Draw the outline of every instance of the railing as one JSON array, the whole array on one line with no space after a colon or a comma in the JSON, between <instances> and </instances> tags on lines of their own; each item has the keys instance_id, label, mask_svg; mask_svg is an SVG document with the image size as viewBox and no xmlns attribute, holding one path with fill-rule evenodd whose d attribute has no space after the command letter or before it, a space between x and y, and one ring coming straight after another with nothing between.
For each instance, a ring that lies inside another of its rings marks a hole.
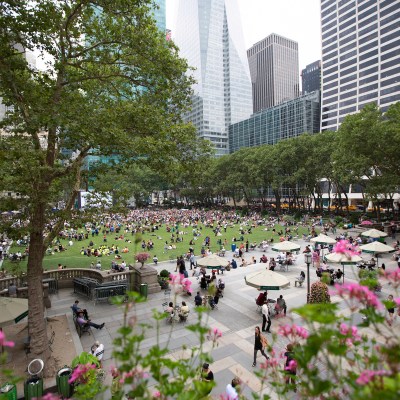
<instances>
[{"instance_id":1,"label":"railing","mask_svg":"<svg viewBox=\"0 0 400 400\"><path fill-rule=\"evenodd\" d=\"M72 288L74 278L86 278L93 279L100 283L104 283L108 282L113 283L117 283L120 281L127 281L129 290L132 290L137 282L138 278L137 273L131 270L118 273L111 273L103 272L91 269L84 269L79 268L75 269L66 269L45 271L43 274L43 280L54 279L56 282L57 288ZM19 288L23 287L27 285L27 276L24 275L19 277L8 277L0 280L0 292L9 288L10 283L14 283Z\"/></svg>"}]
</instances>

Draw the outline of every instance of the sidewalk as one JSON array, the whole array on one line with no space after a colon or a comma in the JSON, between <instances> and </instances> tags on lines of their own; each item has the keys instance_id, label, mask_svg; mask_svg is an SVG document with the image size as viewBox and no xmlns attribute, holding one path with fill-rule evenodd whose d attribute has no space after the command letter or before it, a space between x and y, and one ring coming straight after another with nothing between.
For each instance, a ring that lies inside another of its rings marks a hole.
<instances>
[{"instance_id":1,"label":"sidewalk","mask_svg":"<svg viewBox=\"0 0 400 400\"><path fill-rule=\"evenodd\" d=\"M218 347L212 351L213 362L210 367L214 373L216 385L211 394L216 397L225 392L225 388L234 376L239 376L245 384L243 386L243 394L248 398L252 398L251 391L260 391L260 384L251 365L253 361L254 327L262 325L262 318L254 303L259 291L245 284L244 276L257 270L251 265L226 272L222 275L226 285L224 297L220 299L217 310L210 311L208 318L208 326L220 329L223 334ZM108 370L114 363L111 356L113 338L117 337L117 331L122 325L122 314L115 306L104 303L94 304L82 297L75 296L71 289L64 289L51 297L52 307L48 312L48 316L66 314L70 317L70 307L77 297L80 301L80 306L88 309L92 320L97 323L106 322L103 330L93 330L93 336L84 335L77 345L81 344L84 351L88 351L96 339L105 345L104 367ZM288 272L276 271L287 277L292 285L288 288L277 292L269 291L269 297L276 298L282 293L288 306L288 317L272 320L271 332L276 332L279 325L294 322L301 325L299 316L289 311L306 303L307 284L302 287L294 287L294 281L303 269L307 275L307 268L303 260L302 251L307 243L299 239L301 249L296 264L290 267ZM162 322L158 344L167 344L172 357L179 358L182 353L181 349L183 345L191 347L197 344L192 332L186 330L183 324L177 323L171 326ZM162 303L168 300L163 291L149 296L147 302L138 304L136 314L138 321L153 324L153 328L147 329L141 350L145 351L157 343L155 325L152 321L152 309L162 310ZM356 282L357 267L345 266L345 282ZM194 310L193 298L178 296L176 300L179 304L183 300L187 302L191 310L189 321L194 319ZM397 263L391 260L391 255L384 255L379 262L385 262L387 270L396 269ZM167 269L174 274L175 262L162 262L157 265L156 270ZM279 337L274 345L279 352L286 346L287 341ZM245 254L246 260L254 256L258 261L263 252L256 250ZM385 283L380 298L386 298L392 288ZM194 293L198 290L198 282L188 271ZM310 265L310 279L312 284L318 279L314 268ZM265 252L268 258L278 255L270 250ZM342 303L340 306L344 314L351 312ZM232 260L232 253L228 250L225 258ZM355 314L355 320L361 323L361 314ZM110 383L109 375L105 383ZM331 301L340 301L334 297ZM185 262L188 269L190 264Z\"/></svg>"}]
</instances>

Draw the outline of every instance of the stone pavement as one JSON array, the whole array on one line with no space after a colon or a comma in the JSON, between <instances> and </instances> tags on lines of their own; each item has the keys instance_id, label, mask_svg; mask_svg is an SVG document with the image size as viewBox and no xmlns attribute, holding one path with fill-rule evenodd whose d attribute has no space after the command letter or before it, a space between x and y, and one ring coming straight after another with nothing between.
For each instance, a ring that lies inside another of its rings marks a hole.
<instances>
[{"instance_id":1,"label":"stone pavement","mask_svg":"<svg viewBox=\"0 0 400 400\"><path fill-rule=\"evenodd\" d=\"M223 298L219 299L218 310L211 310L207 317L207 324L212 328L219 328L223 334L218 346L211 351L213 361L210 368L214 373L216 385L211 394L216 397L225 392L225 388L235 375L242 379L243 394L248 398L252 398L251 393L253 391L272 394L272 398L278 398L267 388L261 388L260 381L253 372L257 369L252 367L254 336L254 327L262 325L262 318L255 304L255 299L259 293L256 289L245 285L244 276L264 267L252 265L225 272L223 276L226 286ZM82 297L75 296L71 289L63 289L51 297L52 308L48 310L48 316L67 314L72 330L75 334L70 307L76 298L80 300L80 307L88 309L92 320L97 323L106 322L103 330L93 329L93 336L85 334L80 340L76 334L74 340L78 352L88 351L96 339L105 345L104 367L108 370L114 363L111 356L113 338L117 336L117 329L122 326L122 313L116 306L105 303L94 304ZM301 319L290 309L306 303L307 283L300 287L294 287L294 281L303 269L307 275L307 270L302 252L306 243L299 239L301 249L295 265L289 267L289 272L275 271L286 276L291 283L289 288L279 291L269 291L269 298L276 298L282 293L288 306L288 316L280 319L272 318L271 332L276 332L280 324L295 322L301 325ZM186 329L184 324L178 323L170 325L162 321L158 340L159 344L168 344L171 357L178 358L183 354L181 349L183 345L191 347L198 343L194 334ZM136 315L139 322L153 323L153 328L147 329L140 349L144 352L157 342L155 324L151 319L153 308L162 312L162 303L170 299L162 292L150 295L147 302L136 305ZM190 307L189 322L194 321L197 316L194 312L193 298L178 295L176 301L180 304L184 299ZM345 282L355 281L357 270L356 266L345 266ZM380 263L385 262L387 270L397 269L397 264L391 259L391 255L385 255L379 259ZM278 336L273 344L279 353L286 347L287 340ZM167 269L171 272L175 272L175 262L158 263L157 270ZM258 261L263 252L256 250L245 254L246 261L253 256ZM386 298L390 291L389 285L384 283L381 298ZM314 268L310 266L311 284L318 279ZM351 312L342 302L340 306L344 315L350 316ZM361 323L361 314L352 314L353 323ZM197 280L191 277L194 294L199 290ZM268 258L278 254L269 250L265 252ZM227 251L226 258L231 259L232 253ZM340 302L339 298L332 297L332 301ZM105 398L110 398L110 394L106 393ZM109 375L105 383L111 381ZM171 302L176 300L171 295ZM262 361L263 357L259 357L258 362ZM336 269L340 266L332 265ZM211 349L211 342L207 344Z\"/></svg>"}]
</instances>

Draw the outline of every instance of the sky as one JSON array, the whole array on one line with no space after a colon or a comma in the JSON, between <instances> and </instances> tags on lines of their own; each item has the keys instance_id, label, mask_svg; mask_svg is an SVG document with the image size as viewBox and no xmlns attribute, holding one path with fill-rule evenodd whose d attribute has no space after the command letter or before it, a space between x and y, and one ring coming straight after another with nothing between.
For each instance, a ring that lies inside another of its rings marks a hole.
<instances>
[{"instance_id":1,"label":"sky","mask_svg":"<svg viewBox=\"0 0 400 400\"><path fill-rule=\"evenodd\" d=\"M239 10L242 18L242 26L245 44L247 49L270 34L275 33L298 42L299 44L299 66L300 70L310 63L321 59L320 14L320 0L236 0L239 6ZM167 28L174 30L175 16L175 11L177 0L166 0L167 4Z\"/></svg>"}]
</instances>

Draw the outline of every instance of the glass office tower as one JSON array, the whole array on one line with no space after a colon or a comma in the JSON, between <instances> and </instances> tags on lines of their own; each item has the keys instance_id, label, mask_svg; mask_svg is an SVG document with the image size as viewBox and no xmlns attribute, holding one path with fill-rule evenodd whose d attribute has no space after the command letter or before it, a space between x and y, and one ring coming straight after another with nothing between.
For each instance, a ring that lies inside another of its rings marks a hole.
<instances>
[{"instance_id":1,"label":"glass office tower","mask_svg":"<svg viewBox=\"0 0 400 400\"><path fill-rule=\"evenodd\" d=\"M321 130L337 130L346 115L359 111L368 103L375 102L384 111L392 104L400 100L400 0L321 0L322 52L322 105Z\"/></svg>"},{"instance_id":2,"label":"glass office tower","mask_svg":"<svg viewBox=\"0 0 400 400\"><path fill-rule=\"evenodd\" d=\"M303 133L318 133L320 125L320 92L316 91L297 98L280 104L274 107L265 109L251 116L250 118L232 125L229 128L229 138L230 152L232 153L243 147L252 147L267 144L272 145L282 140L298 136Z\"/></svg>"},{"instance_id":3,"label":"glass office tower","mask_svg":"<svg viewBox=\"0 0 400 400\"><path fill-rule=\"evenodd\" d=\"M154 10L154 16L158 27L161 32L166 32L166 0L156 0L155 2L158 6L159 8Z\"/></svg>"},{"instance_id":4,"label":"glass office tower","mask_svg":"<svg viewBox=\"0 0 400 400\"><path fill-rule=\"evenodd\" d=\"M188 60L189 65L197 69L190 72L195 78L197 82L193 87L194 93L192 110L184 117L186 121L191 121L196 126L199 136L211 141L216 151L216 156L229 153L228 142L229 125L247 118L252 114L252 97L250 75L240 21L240 17L236 0L180 0L178 4L174 40L180 49L180 55Z\"/></svg>"}]
</instances>

